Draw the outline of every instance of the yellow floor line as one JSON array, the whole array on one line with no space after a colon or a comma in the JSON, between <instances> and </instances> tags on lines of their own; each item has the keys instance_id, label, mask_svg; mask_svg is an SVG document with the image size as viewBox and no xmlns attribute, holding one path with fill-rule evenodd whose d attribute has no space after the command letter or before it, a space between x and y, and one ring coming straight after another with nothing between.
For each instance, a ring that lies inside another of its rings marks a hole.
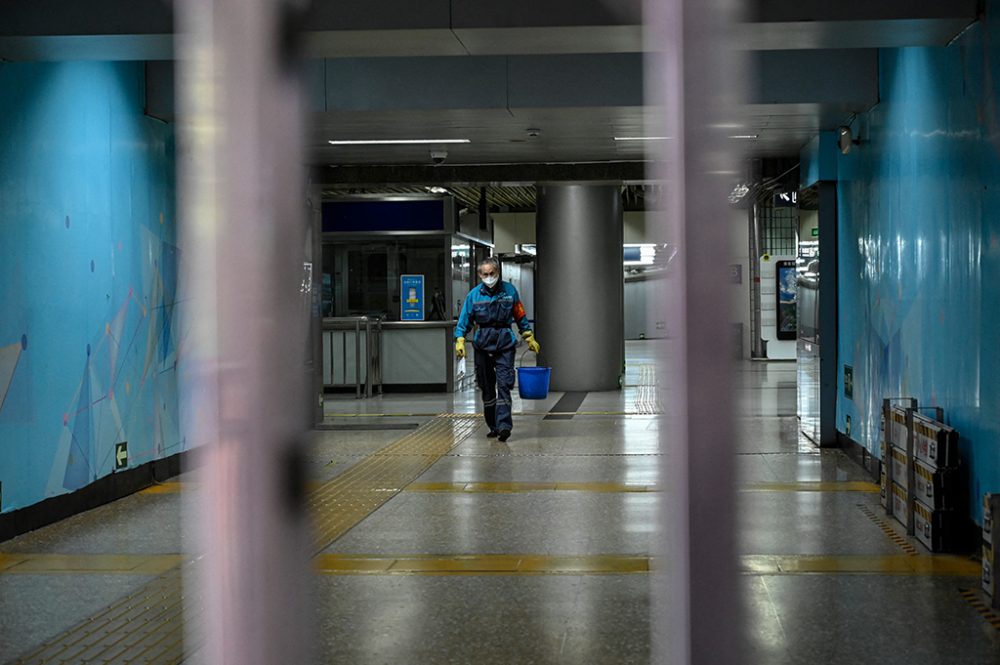
<instances>
[{"instance_id":1,"label":"yellow floor line","mask_svg":"<svg viewBox=\"0 0 1000 665\"><path fill-rule=\"evenodd\" d=\"M606 493L658 492L659 488L654 485L588 482L482 482L455 483L443 482L413 483L405 487L405 491L434 492L504 493L544 491L578 491ZM755 483L740 487L740 491L757 492L854 492L877 493L880 486L866 481L800 481L796 482L775 482ZM154 495L175 493L198 487L194 482L165 482L142 490L139 494ZM321 489L326 483L310 482L309 490ZM376 453L382 457L397 454L390 451Z\"/></svg>"},{"instance_id":2,"label":"yellow floor line","mask_svg":"<svg viewBox=\"0 0 1000 665\"><path fill-rule=\"evenodd\" d=\"M637 555L592 555L558 556L534 554L496 554L447 556L424 555L373 556L340 554L323 554L314 559L314 570L319 574L348 575L358 574L441 575L606 574L645 573L655 569L652 557ZM844 574L976 577L980 571L978 563L962 557L943 555L915 557L900 555L748 555L740 558L740 568L743 573L762 575Z\"/></svg>"},{"instance_id":3,"label":"yellow floor line","mask_svg":"<svg viewBox=\"0 0 1000 665\"><path fill-rule=\"evenodd\" d=\"M877 484L865 481L798 481L794 482L774 482L754 483L741 487L741 491L799 492L808 492L812 491L823 492L861 492L876 493L881 490Z\"/></svg>"},{"instance_id":4,"label":"yellow floor line","mask_svg":"<svg viewBox=\"0 0 1000 665\"><path fill-rule=\"evenodd\" d=\"M139 494L146 495L172 494L177 493L194 486L194 484L189 482L173 481L169 481L153 485L138 492Z\"/></svg>"},{"instance_id":5,"label":"yellow floor line","mask_svg":"<svg viewBox=\"0 0 1000 665\"><path fill-rule=\"evenodd\" d=\"M477 493L509 493L547 491L577 491L607 493L641 493L658 491L657 487L649 485L636 485L612 483L580 482L469 482L465 483L435 482L413 483L406 487L406 492L454 492Z\"/></svg>"},{"instance_id":6,"label":"yellow floor line","mask_svg":"<svg viewBox=\"0 0 1000 665\"><path fill-rule=\"evenodd\" d=\"M749 555L741 558L741 565L745 572L767 575L823 574L917 575L922 576L980 576L981 568L979 562L964 557L948 555L932 555L913 556L904 554L894 555Z\"/></svg>"},{"instance_id":7,"label":"yellow floor line","mask_svg":"<svg viewBox=\"0 0 1000 665\"><path fill-rule=\"evenodd\" d=\"M602 554L598 555L549 555L525 553L519 554L446 555L394 555L319 554L314 559L314 571L321 574L591 574L647 573L654 568L653 558L643 555ZM741 572L757 575L817 575L850 574L952 577L978 577L981 571L977 561L965 557L949 555L927 555L914 556L902 555L746 555L740 558ZM181 562L182 555L90 555L0 554L0 569L4 574L81 573L158 574L176 569Z\"/></svg>"},{"instance_id":8,"label":"yellow floor line","mask_svg":"<svg viewBox=\"0 0 1000 665\"><path fill-rule=\"evenodd\" d=\"M325 554L316 556L314 570L321 574L393 574L446 575L482 575L486 574L503 575L603 574L649 573L650 558L646 556L612 555L593 555L555 556L532 554L501 554L445 556L423 555L410 555L390 557Z\"/></svg>"}]
</instances>

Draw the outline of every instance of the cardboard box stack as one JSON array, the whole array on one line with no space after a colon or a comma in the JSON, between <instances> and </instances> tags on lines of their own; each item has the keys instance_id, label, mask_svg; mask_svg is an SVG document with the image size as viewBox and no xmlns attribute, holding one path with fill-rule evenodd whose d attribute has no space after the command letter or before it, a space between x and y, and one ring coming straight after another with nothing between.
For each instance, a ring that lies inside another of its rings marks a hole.
<instances>
[{"instance_id":1,"label":"cardboard box stack","mask_svg":"<svg viewBox=\"0 0 1000 665\"><path fill-rule=\"evenodd\" d=\"M1000 516L1000 494L984 494L983 511L982 544L982 585L984 590L992 599L992 606L1000 609L1000 597L998 597L997 568L997 545L1000 545L1000 538L995 538L996 521Z\"/></svg>"},{"instance_id":2,"label":"cardboard box stack","mask_svg":"<svg viewBox=\"0 0 1000 665\"><path fill-rule=\"evenodd\" d=\"M943 423L920 414L915 410L894 406L888 409L887 427L888 439L883 445L883 460L881 496L882 505L928 549L937 552L953 549L959 540L963 513L960 509L964 493L960 481L957 432ZM892 487L888 484L891 471Z\"/></svg>"}]
</instances>

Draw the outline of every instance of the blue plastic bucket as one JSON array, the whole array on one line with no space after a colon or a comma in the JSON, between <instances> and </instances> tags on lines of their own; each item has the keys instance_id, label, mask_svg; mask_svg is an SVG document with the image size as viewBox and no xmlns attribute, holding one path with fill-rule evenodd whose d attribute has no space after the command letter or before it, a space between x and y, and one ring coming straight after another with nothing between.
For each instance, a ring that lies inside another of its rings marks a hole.
<instances>
[{"instance_id":1,"label":"blue plastic bucket","mask_svg":"<svg viewBox=\"0 0 1000 665\"><path fill-rule=\"evenodd\" d=\"M549 367L517 367L518 381L518 388L519 394L522 399L543 399L547 396L549 385L551 370Z\"/></svg>"}]
</instances>

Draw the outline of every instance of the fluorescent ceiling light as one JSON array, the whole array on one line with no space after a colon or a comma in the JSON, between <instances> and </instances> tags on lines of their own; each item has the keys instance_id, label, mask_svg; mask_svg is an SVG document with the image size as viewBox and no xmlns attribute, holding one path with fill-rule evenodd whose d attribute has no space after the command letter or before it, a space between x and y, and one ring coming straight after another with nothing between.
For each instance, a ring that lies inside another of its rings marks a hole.
<instances>
[{"instance_id":1,"label":"fluorescent ceiling light","mask_svg":"<svg viewBox=\"0 0 1000 665\"><path fill-rule=\"evenodd\" d=\"M329 140L330 145L408 145L431 144L462 144L472 142L468 139L365 139L361 140Z\"/></svg>"},{"instance_id":2,"label":"fluorescent ceiling light","mask_svg":"<svg viewBox=\"0 0 1000 665\"><path fill-rule=\"evenodd\" d=\"M438 194L447 194L448 190L445 188L437 186L434 186L426 188L429 193Z\"/></svg>"},{"instance_id":3,"label":"fluorescent ceiling light","mask_svg":"<svg viewBox=\"0 0 1000 665\"><path fill-rule=\"evenodd\" d=\"M651 141L668 140L672 137L664 136L639 136L637 137L614 137L614 141Z\"/></svg>"},{"instance_id":4,"label":"fluorescent ceiling light","mask_svg":"<svg viewBox=\"0 0 1000 665\"><path fill-rule=\"evenodd\" d=\"M732 135L727 138L734 139L757 139L759 135L755 134L751 135L747 134L748 135Z\"/></svg>"}]
</instances>

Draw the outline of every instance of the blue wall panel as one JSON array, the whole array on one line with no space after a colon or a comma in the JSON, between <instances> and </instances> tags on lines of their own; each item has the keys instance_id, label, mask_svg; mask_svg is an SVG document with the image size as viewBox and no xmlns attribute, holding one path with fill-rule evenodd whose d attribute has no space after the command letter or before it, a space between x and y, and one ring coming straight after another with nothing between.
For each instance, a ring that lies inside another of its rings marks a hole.
<instances>
[{"instance_id":1,"label":"blue wall panel","mask_svg":"<svg viewBox=\"0 0 1000 665\"><path fill-rule=\"evenodd\" d=\"M179 452L176 366L178 336L174 314L179 256L175 235L175 192L173 128L143 115L143 63L0 63L0 453L1 511L7 512L80 487L113 471L115 443L127 442L129 467Z\"/></svg>"},{"instance_id":2,"label":"blue wall panel","mask_svg":"<svg viewBox=\"0 0 1000 665\"><path fill-rule=\"evenodd\" d=\"M880 104L856 121L853 132L864 142L838 160L840 369L837 417L839 431L847 431L847 418L851 418L851 436L878 455L881 398L888 396L914 396L924 405L944 407L947 421L961 433L961 452L969 478L971 514L981 520L980 498L984 491L1000 491L1000 172L1000 95L995 87L1000 74L1000 30L996 19L976 26L950 47L893 49L880 52ZM854 367L853 399L846 399L843 388L843 365Z\"/></svg>"}]
</instances>

